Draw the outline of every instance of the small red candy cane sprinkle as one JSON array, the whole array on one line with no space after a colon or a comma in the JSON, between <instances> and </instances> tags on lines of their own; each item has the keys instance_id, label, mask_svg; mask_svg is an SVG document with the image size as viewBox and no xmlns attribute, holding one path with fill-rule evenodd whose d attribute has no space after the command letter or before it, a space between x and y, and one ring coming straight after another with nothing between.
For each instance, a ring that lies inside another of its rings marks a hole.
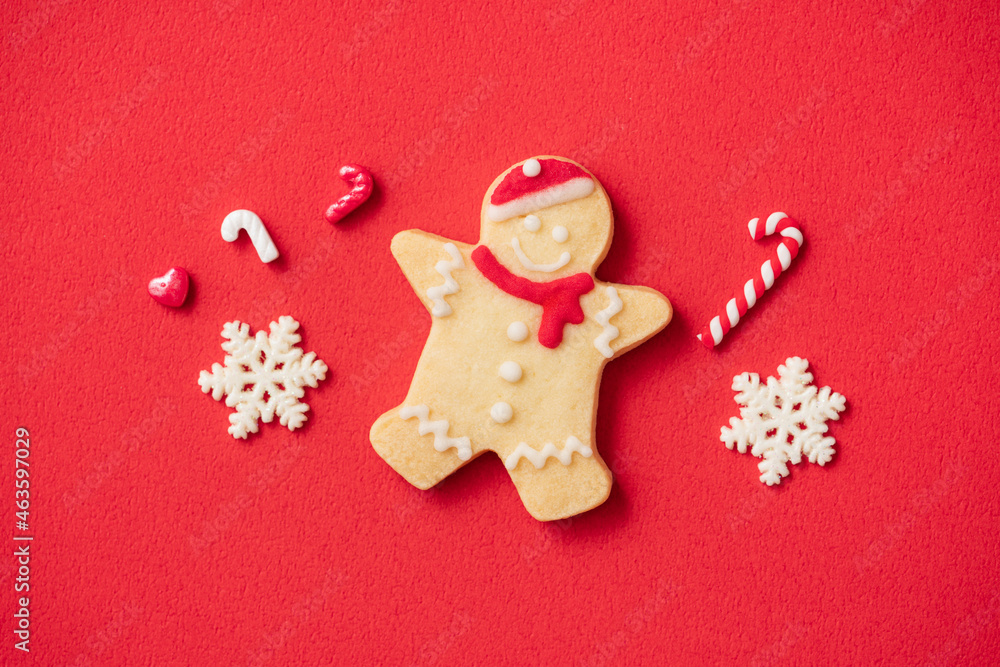
<instances>
[{"instance_id":1,"label":"small red candy cane sprinkle","mask_svg":"<svg viewBox=\"0 0 1000 667\"><path fill-rule=\"evenodd\" d=\"M326 219L331 223L338 222L367 200L372 193L374 181L370 171L360 165L344 165L339 171L339 176L344 180L352 183L353 187L351 191L329 207L325 214Z\"/></svg>"},{"instance_id":2,"label":"small red candy cane sprinkle","mask_svg":"<svg viewBox=\"0 0 1000 667\"><path fill-rule=\"evenodd\" d=\"M773 284L776 278L789 267L804 242L803 236L795 221L782 212L771 213L764 226L759 225L759 218L750 219L748 226L752 238L756 241L777 232L784 238L776 249L775 255L763 263L759 274L746 282L741 293L728 301L723 311L712 319L703 332L696 336L710 349L719 344L724 336Z\"/></svg>"}]
</instances>

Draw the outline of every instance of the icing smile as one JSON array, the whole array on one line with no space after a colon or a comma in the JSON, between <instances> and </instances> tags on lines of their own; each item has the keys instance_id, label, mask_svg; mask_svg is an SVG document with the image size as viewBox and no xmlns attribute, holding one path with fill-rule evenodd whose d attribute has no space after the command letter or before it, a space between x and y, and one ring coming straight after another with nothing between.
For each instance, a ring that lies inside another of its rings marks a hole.
<instances>
[{"instance_id":1,"label":"icing smile","mask_svg":"<svg viewBox=\"0 0 1000 667\"><path fill-rule=\"evenodd\" d=\"M518 260L524 268L535 271L545 272L547 273L556 271L567 265L571 259L571 255L568 251L564 251L556 262L548 264L537 264L530 260L521 249L518 238L516 236L510 241Z\"/></svg>"}]
</instances>

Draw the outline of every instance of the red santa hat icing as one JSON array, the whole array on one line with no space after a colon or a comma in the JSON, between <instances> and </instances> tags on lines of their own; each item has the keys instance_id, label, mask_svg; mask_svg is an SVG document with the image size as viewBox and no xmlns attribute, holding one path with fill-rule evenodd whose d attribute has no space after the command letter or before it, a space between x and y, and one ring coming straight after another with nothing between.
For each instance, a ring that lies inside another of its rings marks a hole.
<instances>
[{"instance_id":1,"label":"red santa hat icing","mask_svg":"<svg viewBox=\"0 0 1000 667\"><path fill-rule=\"evenodd\" d=\"M493 191L487 213L490 220L499 222L548 207L583 198L591 194L595 186L592 178L580 167L572 163L552 158L539 160L533 158L528 160L519 168L513 168Z\"/></svg>"}]
</instances>

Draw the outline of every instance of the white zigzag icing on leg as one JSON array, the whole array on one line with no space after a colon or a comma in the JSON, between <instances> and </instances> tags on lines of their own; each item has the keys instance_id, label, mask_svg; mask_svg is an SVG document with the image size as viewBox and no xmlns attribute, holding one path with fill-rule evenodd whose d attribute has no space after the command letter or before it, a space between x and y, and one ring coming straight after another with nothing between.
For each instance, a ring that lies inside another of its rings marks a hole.
<instances>
[{"instance_id":1,"label":"white zigzag icing on leg","mask_svg":"<svg viewBox=\"0 0 1000 667\"><path fill-rule=\"evenodd\" d=\"M469 437L453 438L446 436L451 424L446 420L429 421L429 406L422 404L414 406L405 406L400 411L400 417L405 420L415 417L419 418L418 432L421 436L434 433L434 446L437 451L443 452L451 448L456 448L458 457L464 462L470 459L472 454L471 443Z\"/></svg>"},{"instance_id":2,"label":"white zigzag icing on leg","mask_svg":"<svg viewBox=\"0 0 1000 667\"><path fill-rule=\"evenodd\" d=\"M594 345L605 357L610 359L614 354L609 344L613 340L619 336L619 329L615 326L610 324L610 319L622 311L623 303L613 286L606 286L606 293L609 299L609 305L604 309L595 314L594 319L603 327L603 331L594 341Z\"/></svg>"},{"instance_id":3,"label":"white zigzag icing on leg","mask_svg":"<svg viewBox=\"0 0 1000 667\"><path fill-rule=\"evenodd\" d=\"M451 270L464 268L464 262L460 253L454 243L446 243L443 247L451 257L452 261L441 260L435 265L435 269L444 279L445 283L427 289L427 296L433 301L432 315L438 317L444 317L449 315L453 312L451 306L444 300L444 296L454 294L459 291L459 284L451 275Z\"/></svg>"},{"instance_id":4,"label":"white zigzag icing on leg","mask_svg":"<svg viewBox=\"0 0 1000 667\"><path fill-rule=\"evenodd\" d=\"M537 469L541 469L545 464L548 458L555 458L566 467L571 464L573 451L578 452L583 456L588 458L592 456L592 449L588 446L583 445L576 437L571 436L567 438L565 447L561 450L551 443L546 443L541 451L534 450L524 442L520 443L511 455L505 460L505 465L508 470L514 470L518 464L521 458L527 458Z\"/></svg>"}]
</instances>

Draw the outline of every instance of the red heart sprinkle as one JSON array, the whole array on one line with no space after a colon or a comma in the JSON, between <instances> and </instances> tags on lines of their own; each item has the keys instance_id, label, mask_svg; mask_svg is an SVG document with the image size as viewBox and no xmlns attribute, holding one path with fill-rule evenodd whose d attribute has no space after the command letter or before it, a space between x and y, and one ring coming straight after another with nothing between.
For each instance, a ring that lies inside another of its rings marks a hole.
<instances>
[{"instance_id":1,"label":"red heart sprinkle","mask_svg":"<svg viewBox=\"0 0 1000 667\"><path fill-rule=\"evenodd\" d=\"M158 302L166 306L175 307L181 306L187 296L189 285L189 276L185 269L178 267L173 267L162 276L154 278L149 282L148 287L149 294Z\"/></svg>"}]
</instances>

